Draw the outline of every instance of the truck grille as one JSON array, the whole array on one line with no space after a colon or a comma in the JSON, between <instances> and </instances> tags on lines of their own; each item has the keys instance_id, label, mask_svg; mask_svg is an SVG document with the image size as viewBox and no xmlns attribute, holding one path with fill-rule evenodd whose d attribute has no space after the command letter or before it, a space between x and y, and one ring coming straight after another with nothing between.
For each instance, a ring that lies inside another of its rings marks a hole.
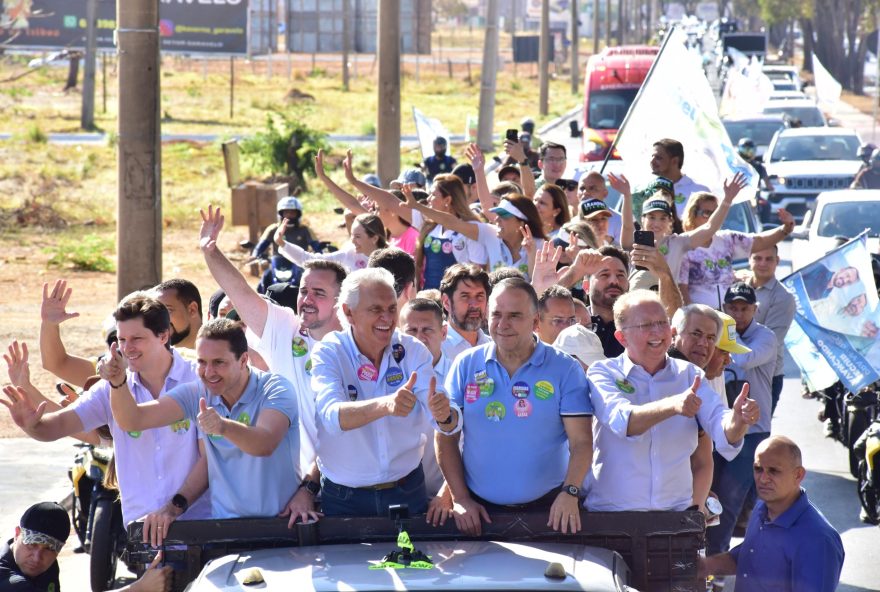
<instances>
[{"instance_id":1,"label":"truck grille","mask_svg":"<svg viewBox=\"0 0 880 592\"><path fill-rule=\"evenodd\" d=\"M836 177L786 177L785 182L786 189L823 191L827 190L848 188L854 179L854 176L840 176Z\"/></svg>"}]
</instances>

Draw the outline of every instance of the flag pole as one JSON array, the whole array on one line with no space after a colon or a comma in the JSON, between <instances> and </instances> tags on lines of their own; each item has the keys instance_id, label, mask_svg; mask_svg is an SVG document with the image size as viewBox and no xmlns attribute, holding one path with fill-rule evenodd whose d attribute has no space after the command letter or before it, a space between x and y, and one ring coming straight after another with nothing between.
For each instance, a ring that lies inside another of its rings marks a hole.
<instances>
[{"instance_id":1,"label":"flag pole","mask_svg":"<svg viewBox=\"0 0 880 592\"><path fill-rule=\"evenodd\" d=\"M615 149L619 139L623 132L634 110L642 95L645 88L652 77L655 67L659 62L669 41L672 37L676 29L677 25L673 25L665 37L659 51L637 93L637 94L629 108L608 151L601 167L598 172L602 174Z\"/></svg>"}]
</instances>

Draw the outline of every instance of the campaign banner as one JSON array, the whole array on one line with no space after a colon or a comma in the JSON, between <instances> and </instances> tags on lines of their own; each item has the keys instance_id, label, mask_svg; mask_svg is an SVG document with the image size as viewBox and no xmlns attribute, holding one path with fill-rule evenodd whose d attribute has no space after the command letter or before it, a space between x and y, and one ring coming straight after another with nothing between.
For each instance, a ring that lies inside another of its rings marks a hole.
<instances>
[{"instance_id":1,"label":"campaign banner","mask_svg":"<svg viewBox=\"0 0 880 592\"><path fill-rule=\"evenodd\" d=\"M192 53L210 53L228 55L242 55L247 54L248 0L160 0L160 49L165 52ZM3 11L0 15L0 45L24 49L45 49L84 48L87 27L86 0L2 0ZM114 31L116 27L116 0L98 0L97 5L97 48L102 49L114 49Z\"/></svg>"},{"instance_id":2,"label":"campaign banner","mask_svg":"<svg viewBox=\"0 0 880 592\"><path fill-rule=\"evenodd\" d=\"M786 338L786 345L810 383L826 383L824 368L810 357L818 353L850 392L855 392L880 379L880 342L877 338L880 325L880 308L867 243L867 233L862 234L782 280L783 285L793 294L796 305L795 324L812 345L814 352L810 352L802 343L795 343L801 337L797 330L791 339Z\"/></svg>"},{"instance_id":3,"label":"campaign banner","mask_svg":"<svg viewBox=\"0 0 880 592\"><path fill-rule=\"evenodd\" d=\"M435 138L439 137L443 137L449 140L450 136L448 132L441 122L434 118L427 118L418 108L413 107L412 110L416 127L417 135L423 159L434 155L433 144Z\"/></svg>"},{"instance_id":4,"label":"campaign banner","mask_svg":"<svg viewBox=\"0 0 880 592\"><path fill-rule=\"evenodd\" d=\"M741 172L755 192L759 179L754 169L739 156L719 118L717 105L713 91L703 71L701 55L686 48L686 34L675 26L655 62L653 69L632 105L618 135L616 148L628 166L630 180L643 187L653 179L649 165L654 142L665 137L679 140L684 146L684 172L696 182L707 186L719 195L723 195L723 181Z\"/></svg>"},{"instance_id":5,"label":"campaign banner","mask_svg":"<svg viewBox=\"0 0 880 592\"><path fill-rule=\"evenodd\" d=\"M839 103L842 92L842 86L833 76L821 63L816 55L812 53L812 59L817 103L823 111L830 113L834 113Z\"/></svg>"}]
</instances>

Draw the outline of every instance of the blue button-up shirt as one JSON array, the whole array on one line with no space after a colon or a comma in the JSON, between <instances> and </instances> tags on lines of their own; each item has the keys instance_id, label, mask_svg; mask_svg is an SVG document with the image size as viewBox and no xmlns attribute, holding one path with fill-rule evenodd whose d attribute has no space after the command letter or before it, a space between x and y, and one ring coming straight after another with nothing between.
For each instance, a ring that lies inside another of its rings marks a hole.
<instances>
[{"instance_id":1,"label":"blue button-up shirt","mask_svg":"<svg viewBox=\"0 0 880 592\"><path fill-rule=\"evenodd\" d=\"M496 344L492 342L471 349L458 356L447 376L446 388L455 403L462 407L464 416L463 441L463 461L467 486L480 497L495 504L519 504L534 501L563 483L568 465L568 441L562 418L566 416L584 416L593 414L586 379L582 369L573 358L539 341L531 357L511 377L496 358Z\"/></svg>"},{"instance_id":2,"label":"blue button-up shirt","mask_svg":"<svg viewBox=\"0 0 880 592\"><path fill-rule=\"evenodd\" d=\"M625 352L619 357L592 363L587 373L591 386L592 403L595 410L593 463L584 484L587 494L585 506L594 511L622 511L683 510L692 505L693 483L690 458L697 446L698 424L712 437L718 453L728 459L735 458L742 446L742 441L732 445L727 441L723 423L730 413L721 402L721 397L711 390L702 370L688 362L667 357L666 366L652 376L642 367L633 363ZM703 400L696 419L677 415L660 422L641 435L627 436L630 413L639 406L682 393L690 388L697 375L702 379L697 395Z\"/></svg>"},{"instance_id":3,"label":"blue button-up shirt","mask_svg":"<svg viewBox=\"0 0 880 592\"><path fill-rule=\"evenodd\" d=\"M772 404L771 392L772 386L772 378L776 367L777 345L776 337L773 331L753 320L740 337L743 343L753 351L748 353L731 355L732 362L727 369L733 372L724 372L727 379L734 377L739 380L746 380L749 384L749 397L757 402L760 410L760 419L749 428L748 434L761 433L767 433L771 432Z\"/></svg>"},{"instance_id":4,"label":"blue button-up shirt","mask_svg":"<svg viewBox=\"0 0 880 592\"><path fill-rule=\"evenodd\" d=\"M200 398L205 398L208 406L215 409L220 416L253 427L263 412L272 409L284 414L290 422L284 436L269 456L261 457L250 455L222 436L205 434L199 430L199 437L203 439L206 451L213 517L221 519L243 517L259 517L276 516L294 493L299 483L296 472L299 459L299 428L297 400L290 382L282 376L251 368L247 385L239 400L229 409L220 396L208 393L201 381L183 385L167 393L183 409L185 420L197 426Z\"/></svg>"},{"instance_id":5,"label":"blue button-up shirt","mask_svg":"<svg viewBox=\"0 0 880 592\"><path fill-rule=\"evenodd\" d=\"M422 459L426 438L426 427L433 423L427 402L429 382L434 373L431 354L421 342L397 330L383 353L380 368L375 368L367 357L360 353L350 330L330 333L312 349L312 388L316 395L318 442L318 465L323 475L333 482L350 487L365 487L399 480L417 468ZM365 401L396 393L415 371L417 378L413 391L419 403L406 417L384 417L352 430L343 431L338 420L342 404L352 401ZM462 425L459 420L456 430Z\"/></svg>"},{"instance_id":6,"label":"blue button-up shirt","mask_svg":"<svg viewBox=\"0 0 880 592\"><path fill-rule=\"evenodd\" d=\"M735 592L833 592L837 587L845 555L840 536L816 507L809 502L806 492L801 489L801 495L793 505L774 520L769 520L765 503L759 500L754 509L742 544L729 551L737 564L736 585Z\"/></svg>"}]
</instances>

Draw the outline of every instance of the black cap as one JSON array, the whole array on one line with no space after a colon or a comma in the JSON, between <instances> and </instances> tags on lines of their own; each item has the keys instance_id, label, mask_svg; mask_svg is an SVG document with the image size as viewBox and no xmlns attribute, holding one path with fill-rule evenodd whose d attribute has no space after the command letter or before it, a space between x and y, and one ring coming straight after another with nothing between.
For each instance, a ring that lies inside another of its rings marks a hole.
<instances>
[{"instance_id":1,"label":"black cap","mask_svg":"<svg viewBox=\"0 0 880 592\"><path fill-rule=\"evenodd\" d=\"M22 542L26 544L40 544L48 546L58 553L68 538L71 529L69 516L62 506L54 502L42 502L29 507L22 516L20 522Z\"/></svg>"},{"instance_id":2,"label":"black cap","mask_svg":"<svg viewBox=\"0 0 880 592\"><path fill-rule=\"evenodd\" d=\"M652 200L645 203L642 208L642 214L646 214L650 212L658 211L662 212L671 217L673 217L673 210L669 203L664 200L658 199Z\"/></svg>"},{"instance_id":3,"label":"black cap","mask_svg":"<svg viewBox=\"0 0 880 592\"><path fill-rule=\"evenodd\" d=\"M725 294L724 299L724 303L731 303L735 301L744 301L749 304L755 304L757 301L756 294L753 288L746 283L742 282L736 282L730 286Z\"/></svg>"},{"instance_id":4,"label":"black cap","mask_svg":"<svg viewBox=\"0 0 880 592\"><path fill-rule=\"evenodd\" d=\"M476 180L474 170L470 164L459 164L452 170L451 174L457 177L466 185L471 185L476 183Z\"/></svg>"},{"instance_id":5,"label":"black cap","mask_svg":"<svg viewBox=\"0 0 880 592\"><path fill-rule=\"evenodd\" d=\"M611 212L607 205L604 201L595 198L591 199L587 199L580 202L579 209L581 217L587 219L598 213L606 213L610 216Z\"/></svg>"},{"instance_id":6,"label":"black cap","mask_svg":"<svg viewBox=\"0 0 880 592\"><path fill-rule=\"evenodd\" d=\"M296 305L298 296L299 288L286 282L281 282L269 286L266 290L266 297L274 303L292 310L296 312Z\"/></svg>"}]
</instances>

